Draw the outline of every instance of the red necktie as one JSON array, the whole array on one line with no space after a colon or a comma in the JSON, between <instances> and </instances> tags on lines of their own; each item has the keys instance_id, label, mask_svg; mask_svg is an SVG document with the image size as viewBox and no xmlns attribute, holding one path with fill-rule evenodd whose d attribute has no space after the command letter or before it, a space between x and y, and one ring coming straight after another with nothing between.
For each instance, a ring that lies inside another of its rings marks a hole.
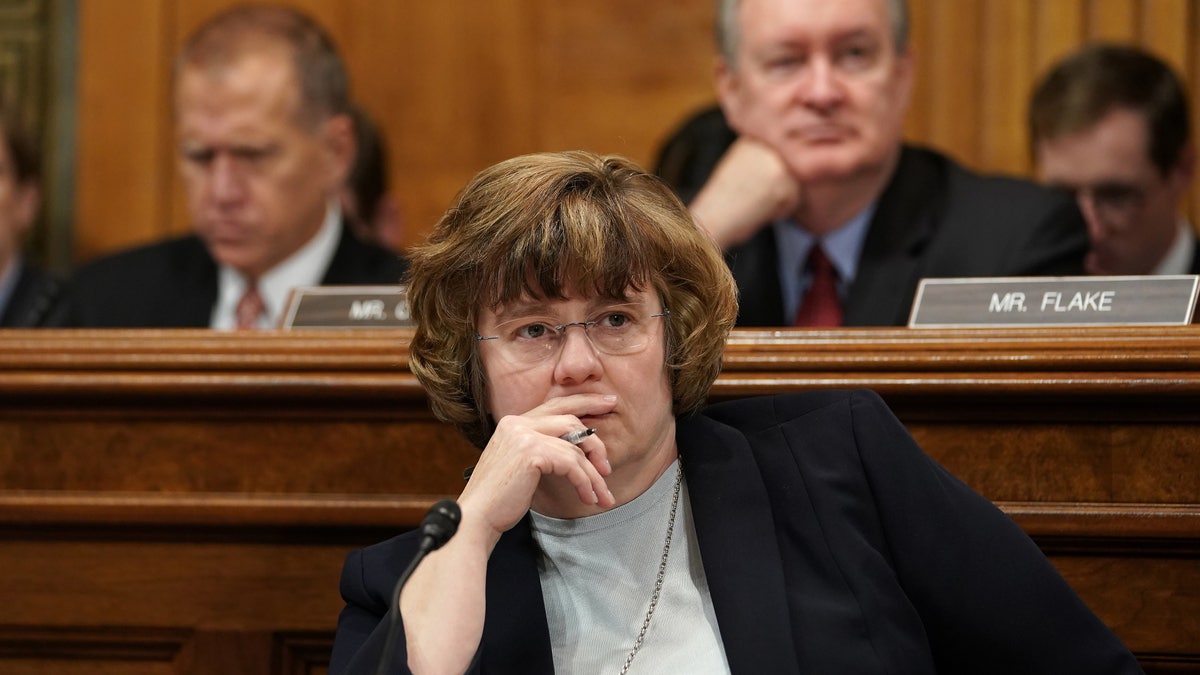
<instances>
[{"instance_id":1,"label":"red necktie","mask_svg":"<svg viewBox=\"0 0 1200 675\"><path fill-rule=\"evenodd\" d=\"M241 330L257 328L258 318L265 312L265 305L256 287L251 285L247 290L238 303L235 312L237 328Z\"/></svg>"},{"instance_id":2,"label":"red necktie","mask_svg":"<svg viewBox=\"0 0 1200 675\"><path fill-rule=\"evenodd\" d=\"M832 264L819 245L814 243L807 261L807 268L811 276L811 282L802 300L794 321L794 326L829 327L842 326L843 312L837 290L837 274Z\"/></svg>"}]
</instances>

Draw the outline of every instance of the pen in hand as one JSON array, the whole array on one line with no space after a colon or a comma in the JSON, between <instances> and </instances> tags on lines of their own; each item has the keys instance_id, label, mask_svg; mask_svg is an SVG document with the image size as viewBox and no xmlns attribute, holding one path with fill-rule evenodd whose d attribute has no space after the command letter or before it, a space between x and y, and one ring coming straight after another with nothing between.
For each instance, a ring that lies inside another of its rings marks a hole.
<instances>
[{"instance_id":1,"label":"pen in hand","mask_svg":"<svg viewBox=\"0 0 1200 675\"><path fill-rule=\"evenodd\" d=\"M573 431L559 436L559 438L572 444L577 445L583 441L587 437L596 433L596 428L588 428L586 429ZM463 471L464 480L469 480L473 472L474 467L469 467Z\"/></svg>"},{"instance_id":2,"label":"pen in hand","mask_svg":"<svg viewBox=\"0 0 1200 675\"><path fill-rule=\"evenodd\" d=\"M587 437L596 433L596 428L588 428L586 429L569 432L559 437L559 438L572 444L577 445Z\"/></svg>"}]
</instances>

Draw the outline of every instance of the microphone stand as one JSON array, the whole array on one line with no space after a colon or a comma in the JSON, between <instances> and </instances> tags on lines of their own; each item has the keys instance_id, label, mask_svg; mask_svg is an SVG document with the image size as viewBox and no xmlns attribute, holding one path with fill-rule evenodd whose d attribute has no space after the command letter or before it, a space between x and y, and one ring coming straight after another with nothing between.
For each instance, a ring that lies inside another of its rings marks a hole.
<instances>
[{"instance_id":1,"label":"microphone stand","mask_svg":"<svg viewBox=\"0 0 1200 675\"><path fill-rule=\"evenodd\" d=\"M388 611L389 623L385 639L375 673L379 675L386 675L387 668L393 656L400 631L400 619L399 602L401 591L416 568L427 554L441 547L453 536L461 519L461 512L456 502L452 500L441 500L433 505L422 521L422 537L415 555L396 583L391 598L391 604Z\"/></svg>"}]
</instances>

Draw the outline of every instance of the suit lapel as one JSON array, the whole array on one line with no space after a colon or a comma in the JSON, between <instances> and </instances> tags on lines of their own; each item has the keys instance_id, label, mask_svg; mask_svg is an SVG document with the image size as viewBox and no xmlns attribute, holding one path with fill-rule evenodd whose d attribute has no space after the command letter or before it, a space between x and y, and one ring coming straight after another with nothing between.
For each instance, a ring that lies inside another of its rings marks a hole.
<instances>
[{"instance_id":1,"label":"suit lapel","mask_svg":"<svg viewBox=\"0 0 1200 675\"><path fill-rule=\"evenodd\" d=\"M23 261L15 285L9 298L7 306L0 308L0 326L24 328L41 326L49 314L61 291L61 284L46 272Z\"/></svg>"},{"instance_id":2,"label":"suit lapel","mask_svg":"<svg viewBox=\"0 0 1200 675\"><path fill-rule=\"evenodd\" d=\"M178 292L169 295L165 306L158 309L164 317L171 317L165 327L208 327L217 301L218 293L218 265L200 239L194 235L180 243L177 250L179 255L175 263L179 271Z\"/></svg>"},{"instance_id":3,"label":"suit lapel","mask_svg":"<svg viewBox=\"0 0 1200 675\"><path fill-rule=\"evenodd\" d=\"M362 262L361 243L351 234L350 229L343 221L340 231L340 236L338 244L322 279L322 285L340 284L357 282L362 270L356 270L356 262Z\"/></svg>"},{"instance_id":4,"label":"suit lapel","mask_svg":"<svg viewBox=\"0 0 1200 675\"><path fill-rule=\"evenodd\" d=\"M554 668L546 614L537 567L538 547L532 538L528 514L513 528L502 536L488 563L486 594L485 625L477 661L488 664L486 672L519 675L553 674Z\"/></svg>"},{"instance_id":5,"label":"suit lapel","mask_svg":"<svg viewBox=\"0 0 1200 675\"><path fill-rule=\"evenodd\" d=\"M726 260L738 284L739 304L738 326L780 326L786 322L779 273L778 250L773 227L768 225L760 229L750 240L728 252Z\"/></svg>"},{"instance_id":6,"label":"suit lapel","mask_svg":"<svg viewBox=\"0 0 1200 675\"><path fill-rule=\"evenodd\" d=\"M845 325L883 325L906 322L916 284L919 279L922 255L934 234L946 184L944 170L930 154L912 148L904 147L892 179L882 195L870 225L859 261L855 280L850 290L845 311Z\"/></svg>"},{"instance_id":7,"label":"suit lapel","mask_svg":"<svg viewBox=\"0 0 1200 675\"><path fill-rule=\"evenodd\" d=\"M677 433L702 560L728 661L733 673L798 672L781 558L769 499L751 450L744 437L732 429L700 415L680 420Z\"/></svg>"},{"instance_id":8,"label":"suit lapel","mask_svg":"<svg viewBox=\"0 0 1200 675\"><path fill-rule=\"evenodd\" d=\"M1200 241L1198 241L1193 248L1191 262L1188 274L1200 274Z\"/></svg>"}]
</instances>

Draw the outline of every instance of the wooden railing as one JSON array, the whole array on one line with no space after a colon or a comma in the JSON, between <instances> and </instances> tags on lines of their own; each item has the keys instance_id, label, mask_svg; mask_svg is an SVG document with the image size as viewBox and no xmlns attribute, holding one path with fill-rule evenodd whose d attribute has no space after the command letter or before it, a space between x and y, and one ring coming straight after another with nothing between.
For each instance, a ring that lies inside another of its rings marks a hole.
<instances>
[{"instance_id":1,"label":"wooden railing","mask_svg":"<svg viewBox=\"0 0 1200 675\"><path fill-rule=\"evenodd\" d=\"M0 673L323 673L338 611L337 579L345 552L414 526L432 501L457 494L477 451L429 413L423 390L407 368L407 331L323 331L259 334L146 331L0 331L0 598ZM1121 329L737 331L728 344L725 368L713 389L714 400L822 387L871 387L882 394L927 452L1000 506L1032 535L1089 605L1128 643L1151 673L1200 672L1200 328Z\"/></svg>"}]
</instances>

